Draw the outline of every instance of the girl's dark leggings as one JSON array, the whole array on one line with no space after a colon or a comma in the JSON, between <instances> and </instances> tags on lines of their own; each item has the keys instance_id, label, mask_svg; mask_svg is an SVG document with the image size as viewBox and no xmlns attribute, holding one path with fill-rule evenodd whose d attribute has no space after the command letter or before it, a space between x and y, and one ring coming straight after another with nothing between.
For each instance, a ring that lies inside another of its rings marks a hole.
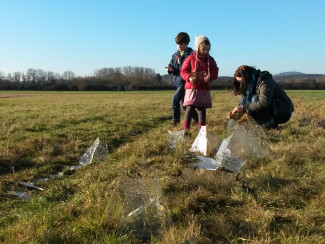
<instances>
[{"instance_id":1,"label":"girl's dark leggings","mask_svg":"<svg viewBox=\"0 0 325 244\"><path fill-rule=\"evenodd\" d=\"M186 106L186 108L184 122L184 129L188 129L190 128L191 118L193 116L190 116L195 110L196 107L193 105L190 105ZM197 110L198 108L199 126L199 127L204 126L205 126L206 122L206 108L198 107Z\"/></svg>"}]
</instances>

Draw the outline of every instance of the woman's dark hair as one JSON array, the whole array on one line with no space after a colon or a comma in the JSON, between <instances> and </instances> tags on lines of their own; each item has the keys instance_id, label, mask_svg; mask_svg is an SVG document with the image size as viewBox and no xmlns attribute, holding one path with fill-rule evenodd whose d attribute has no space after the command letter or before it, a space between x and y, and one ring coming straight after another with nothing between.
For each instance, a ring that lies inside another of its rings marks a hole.
<instances>
[{"instance_id":1,"label":"woman's dark hair","mask_svg":"<svg viewBox=\"0 0 325 244\"><path fill-rule=\"evenodd\" d=\"M177 44L183 44L181 43L189 44L190 40L190 39L189 35L185 32L181 32L176 36L175 40Z\"/></svg>"},{"instance_id":2,"label":"woman's dark hair","mask_svg":"<svg viewBox=\"0 0 325 244\"><path fill-rule=\"evenodd\" d=\"M252 74L255 69L252 67L245 65L243 65L239 67L238 68L235 72L233 82L234 87L234 91L233 91L235 95L243 94L247 91L249 84L250 81L252 77ZM236 77L241 77L243 81L239 82L236 79Z\"/></svg>"}]
</instances>

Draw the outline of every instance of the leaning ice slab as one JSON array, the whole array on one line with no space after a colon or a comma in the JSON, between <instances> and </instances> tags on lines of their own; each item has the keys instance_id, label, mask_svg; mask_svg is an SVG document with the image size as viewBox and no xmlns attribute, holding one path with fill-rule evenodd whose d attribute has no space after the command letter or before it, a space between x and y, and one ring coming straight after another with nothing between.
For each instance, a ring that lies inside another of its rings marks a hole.
<instances>
[{"instance_id":1,"label":"leaning ice slab","mask_svg":"<svg viewBox=\"0 0 325 244\"><path fill-rule=\"evenodd\" d=\"M245 114L240 120L230 120L228 124L228 137L223 140L218 150L213 159L200 156L196 156L197 162L191 165L194 167L211 170L214 170L219 167L225 170L235 173L239 171L244 164L244 160L245 156L262 156L267 155L269 151L269 147L266 141L266 136L262 127L255 122L252 118ZM202 127L190 150L193 152L199 152L204 155L206 155L208 146L212 144L217 144L217 142L211 143L207 138L206 127Z\"/></svg>"},{"instance_id":2,"label":"leaning ice slab","mask_svg":"<svg viewBox=\"0 0 325 244\"><path fill-rule=\"evenodd\" d=\"M106 144L100 141L98 137L94 142L87 150L80 159L79 164L74 166L72 166L68 169L73 170L75 170L80 168L84 166L92 163L94 159L95 160L101 162L105 160L108 156L108 150Z\"/></svg>"},{"instance_id":3,"label":"leaning ice slab","mask_svg":"<svg viewBox=\"0 0 325 244\"><path fill-rule=\"evenodd\" d=\"M267 142L265 133L262 127L256 123L254 119L249 116L245 114L241 119L237 121L233 120L229 120L228 125L228 136L233 135L229 144L229 149L235 156L242 157L247 155L252 156L263 156L269 154L269 147Z\"/></svg>"},{"instance_id":4,"label":"leaning ice slab","mask_svg":"<svg viewBox=\"0 0 325 244\"><path fill-rule=\"evenodd\" d=\"M205 156L207 155L207 150L208 142L207 137L206 126L201 126L201 128L197 136L190 149L191 152L198 152Z\"/></svg>"},{"instance_id":5,"label":"leaning ice slab","mask_svg":"<svg viewBox=\"0 0 325 244\"><path fill-rule=\"evenodd\" d=\"M239 170L242 166L244 164L244 160L235 156L229 148L229 146L233 138L233 134L225 139L224 139L216 155L216 159L217 163L219 163L223 169L229 171L234 172L234 173L239 171Z\"/></svg>"}]
</instances>

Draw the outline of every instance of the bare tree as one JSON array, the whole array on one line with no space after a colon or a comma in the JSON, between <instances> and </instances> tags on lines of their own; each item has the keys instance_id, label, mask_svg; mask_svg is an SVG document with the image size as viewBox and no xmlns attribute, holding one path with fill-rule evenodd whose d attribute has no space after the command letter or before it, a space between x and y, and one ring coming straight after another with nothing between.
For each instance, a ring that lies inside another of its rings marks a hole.
<instances>
[{"instance_id":1,"label":"bare tree","mask_svg":"<svg viewBox=\"0 0 325 244\"><path fill-rule=\"evenodd\" d=\"M74 72L70 71L65 71L62 76L64 80L71 80L75 78L76 76Z\"/></svg>"}]
</instances>

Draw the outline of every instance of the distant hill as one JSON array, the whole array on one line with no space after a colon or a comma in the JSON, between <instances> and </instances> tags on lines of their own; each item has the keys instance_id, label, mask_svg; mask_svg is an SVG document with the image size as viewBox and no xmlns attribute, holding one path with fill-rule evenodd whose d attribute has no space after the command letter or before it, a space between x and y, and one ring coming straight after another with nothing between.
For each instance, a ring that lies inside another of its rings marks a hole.
<instances>
[{"instance_id":1,"label":"distant hill","mask_svg":"<svg viewBox=\"0 0 325 244\"><path fill-rule=\"evenodd\" d=\"M297 81L305 79L317 79L322 76L324 76L324 74L308 74L300 72L292 71L288 71L290 72L284 72L274 75L273 76L274 80L278 82L280 82L284 80L291 79Z\"/></svg>"},{"instance_id":2,"label":"distant hill","mask_svg":"<svg viewBox=\"0 0 325 244\"><path fill-rule=\"evenodd\" d=\"M296 72L294 71L292 72L285 72L278 74L274 75L273 77L275 81L279 82L280 86L285 89L310 89L321 90L325 88L325 75L323 74L308 74L300 72Z\"/></svg>"},{"instance_id":3,"label":"distant hill","mask_svg":"<svg viewBox=\"0 0 325 244\"><path fill-rule=\"evenodd\" d=\"M305 74L301 72L291 71L287 71L289 72L284 72L274 75L275 76L292 76L299 75L303 75Z\"/></svg>"},{"instance_id":4,"label":"distant hill","mask_svg":"<svg viewBox=\"0 0 325 244\"><path fill-rule=\"evenodd\" d=\"M308 74L300 72L292 71L288 71L290 72L283 72L272 76L276 77L291 78L316 78L320 76L322 76L325 74Z\"/></svg>"}]
</instances>

